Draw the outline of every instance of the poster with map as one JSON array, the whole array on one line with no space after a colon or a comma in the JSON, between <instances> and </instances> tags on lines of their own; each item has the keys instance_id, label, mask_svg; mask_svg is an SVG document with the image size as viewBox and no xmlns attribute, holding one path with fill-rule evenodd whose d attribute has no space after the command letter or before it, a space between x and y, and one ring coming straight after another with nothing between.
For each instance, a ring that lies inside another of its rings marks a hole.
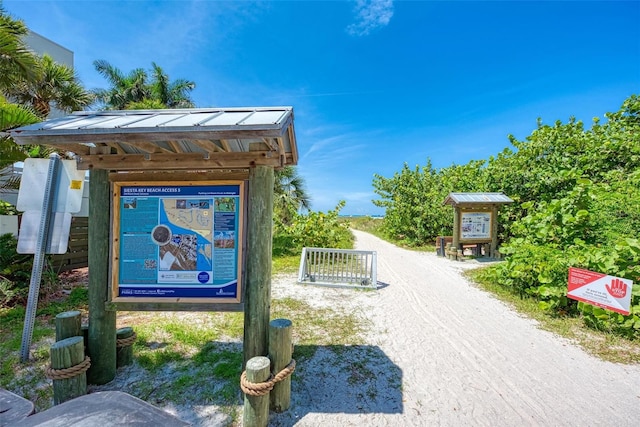
<instances>
[{"instance_id":1,"label":"poster with map","mask_svg":"<svg viewBox=\"0 0 640 427\"><path fill-rule=\"evenodd\" d=\"M117 264L117 289L116 298L149 298L178 299L182 302L203 298L238 302L241 294L239 274L241 257L243 182L207 182L194 184L170 182L150 182L114 183L114 205L117 210L117 222L116 227L118 239L115 248Z\"/></svg>"},{"instance_id":2,"label":"poster with map","mask_svg":"<svg viewBox=\"0 0 640 427\"><path fill-rule=\"evenodd\" d=\"M491 213L487 212L461 212L460 239L491 239Z\"/></svg>"}]
</instances>

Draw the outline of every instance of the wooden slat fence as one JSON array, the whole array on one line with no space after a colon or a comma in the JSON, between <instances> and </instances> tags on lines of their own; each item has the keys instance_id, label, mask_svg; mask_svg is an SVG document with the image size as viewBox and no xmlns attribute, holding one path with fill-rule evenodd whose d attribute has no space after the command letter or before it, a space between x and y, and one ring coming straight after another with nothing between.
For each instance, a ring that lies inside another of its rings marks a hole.
<instances>
[{"instance_id":1,"label":"wooden slat fence","mask_svg":"<svg viewBox=\"0 0 640 427\"><path fill-rule=\"evenodd\" d=\"M88 217L72 217L67 253L62 254L51 255L51 261L54 271L58 273L88 266Z\"/></svg>"}]
</instances>

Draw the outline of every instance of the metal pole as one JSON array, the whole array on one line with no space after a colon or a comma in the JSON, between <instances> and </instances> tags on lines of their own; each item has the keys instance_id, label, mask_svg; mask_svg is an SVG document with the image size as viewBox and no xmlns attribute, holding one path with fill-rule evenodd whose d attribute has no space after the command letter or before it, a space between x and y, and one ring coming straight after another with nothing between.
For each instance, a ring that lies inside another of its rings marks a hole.
<instances>
[{"instance_id":1,"label":"metal pole","mask_svg":"<svg viewBox=\"0 0 640 427\"><path fill-rule=\"evenodd\" d=\"M43 202L39 227L39 237L37 241L32 268L26 312L21 345L21 361L26 362L29 358L29 352L37 308L43 266L45 259L45 252L50 242L50 228L51 212L54 205L56 191L57 193L58 170L60 160L58 154L54 153L50 155L49 166Z\"/></svg>"}]
</instances>

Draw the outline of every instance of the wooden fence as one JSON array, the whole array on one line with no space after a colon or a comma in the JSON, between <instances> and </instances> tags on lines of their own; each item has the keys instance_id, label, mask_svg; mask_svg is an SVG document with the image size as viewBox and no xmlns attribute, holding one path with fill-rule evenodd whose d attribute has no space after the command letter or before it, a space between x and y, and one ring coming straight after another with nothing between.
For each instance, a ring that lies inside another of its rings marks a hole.
<instances>
[{"instance_id":1,"label":"wooden fence","mask_svg":"<svg viewBox=\"0 0 640 427\"><path fill-rule=\"evenodd\" d=\"M69 236L68 251L64 254L51 255L51 263L54 271L58 273L88 266L88 217L73 217L71 221L71 227Z\"/></svg>"}]
</instances>

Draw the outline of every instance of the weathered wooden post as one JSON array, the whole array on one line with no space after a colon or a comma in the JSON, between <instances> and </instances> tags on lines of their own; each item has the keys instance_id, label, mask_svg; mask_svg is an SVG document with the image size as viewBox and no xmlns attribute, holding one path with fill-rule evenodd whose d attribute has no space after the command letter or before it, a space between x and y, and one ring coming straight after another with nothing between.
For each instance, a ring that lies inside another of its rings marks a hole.
<instances>
[{"instance_id":1,"label":"weathered wooden post","mask_svg":"<svg viewBox=\"0 0 640 427\"><path fill-rule=\"evenodd\" d=\"M272 240L273 195L274 175L273 168L268 166L255 166L250 169L249 177L247 248L247 255L244 324L243 358L245 366L248 360L256 356L266 356L268 349L268 329L270 314L271 286Z\"/></svg>"},{"instance_id":2,"label":"weathered wooden post","mask_svg":"<svg viewBox=\"0 0 640 427\"><path fill-rule=\"evenodd\" d=\"M89 228L88 239L89 261L89 316L88 351L92 364L87 375L90 384L106 384L115 378L116 370L116 311L106 310L106 303L108 295L109 271L110 211L110 191L107 170L93 169L91 173L89 212Z\"/></svg>"},{"instance_id":3,"label":"weathered wooden post","mask_svg":"<svg viewBox=\"0 0 640 427\"><path fill-rule=\"evenodd\" d=\"M248 427L266 427L268 423L269 409L269 391L268 393L258 396L249 395L245 393L244 402L243 426ZM259 356L250 359L246 364L246 377L249 382L254 383L261 383L267 381L270 376L270 361L267 357Z\"/></svg>"},{"instance_id":4,"label":"weathered wooden post","mask_svg":"<svg viewBox=\"0 0 640 427\"><path fill-rule=\"evenodd\" d=\"M119 368L131 364L133 360L133 341L135 340L134 333L132 327L124 327L117 330L116 333L117 362L116 365Z\"/></svg>"},{"instance_id":5,"label":"weathered wooden post","mask_svg":"<svg viewBox=\"0 0 640 427\"><path fill-rule=\"evenodd\" d=\"M87 383L86 368L83 367L88 365L88 360L85 361L83 338L80 336L75 336L55 342L50 348L51 366L47 371L47 376L53 380L54 404L56 405L79 396L86 394Z\"/></svg>"},{"instance_id":6,"label":"weathered wooden post","mask_svg":"<svg viewBox=\"0 0 640 427\"><path fill-rule=\"evenodd\" d=\"M491 258L496 258L497 247L498 233L498 206L494 204L491 208L492 216L493 220L491 224L492 239L490 245L490 249L489 253Z\"/></svg>"},{"instance_id":7,"label":"weathered wooden post","mask_svg":"<svg viewBox=\"0 0 640 427\"><path fill-rule=\"evenodd\" d=\"M269 337L269 356L271 360L272 370L275 375L286 367L291 362L292 350L292 322L287 319L275 319L270 322ZM273 389L270 393L270 408L276 412L282 412L288 409L290 405L291 389L291 376L287 376L286 378L276 383Z\"/></svg>"},{"instance_id":8,"label":"weathered wooden post","mask_svg":"<svg viewBox=\"0 0 640 427\"><path fill-rule=\"evenodd\" d=\"M67 338L77 336L82 336L81 321L81 313L78 311L66 311L68 312L59 313L55 318L55 331L56 333L55 338L57 342Z\"/></svg>"},{"instance_id":9,"label":"weathered wooden post","mask_svg":"<svg viewBox=\"0 0 640 427\"><path fill-rule=\"evenodd\" d=\"M461 217L460 210L458 207L454 207L454 222L453 226L452 247L451 249L453 254L452 259L457 259L457 251L460 246L460 223Z\"/></svg>"}]
</instances>

